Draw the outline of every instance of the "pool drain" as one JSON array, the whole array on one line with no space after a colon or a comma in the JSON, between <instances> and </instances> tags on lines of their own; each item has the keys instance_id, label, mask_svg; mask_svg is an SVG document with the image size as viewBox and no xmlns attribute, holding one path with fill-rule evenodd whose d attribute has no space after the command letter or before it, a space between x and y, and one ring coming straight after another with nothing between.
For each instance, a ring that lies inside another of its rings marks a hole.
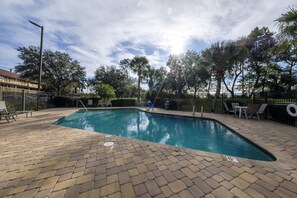
<instances>
[{"instance_id":1,"label":"pool drain","mask_svg":"<svg viewBox=\"0 0 297 198\"><path fill-rule=\"evenodd\" d=\"M103 144L104 146L108 147L109 146L113 146L114 144L114 142L107 142Z\"/></svg>"},{"instance_id":2,"label":"pool drain","mask_svg":"<svg viewBox=\"0 0 297 198\"><path fill-rule=\"evenodd\" d=\"M227 160L229 161L238 163L239 162L236 157L226 156Z\"/></svg>"}]
</instances>

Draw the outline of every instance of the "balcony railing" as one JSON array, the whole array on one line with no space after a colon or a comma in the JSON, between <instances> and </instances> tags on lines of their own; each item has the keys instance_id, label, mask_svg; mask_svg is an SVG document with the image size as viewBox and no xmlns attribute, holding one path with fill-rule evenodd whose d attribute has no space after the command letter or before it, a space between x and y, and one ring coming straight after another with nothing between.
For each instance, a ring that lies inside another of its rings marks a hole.
<instances>
[{"instance_id":1,"label":"balcony railing","mask_svg":"<svg viewBox=\"0 0 297 198\"><path fill-rule=\"evenodd\" d=\"M32 84L34 83L20 81L12 79L2 78L0 78L0 84L4 84L8 85L17 86L23 88L38 89L38 85L36 84Z\"/></svg>"}]
</instances>

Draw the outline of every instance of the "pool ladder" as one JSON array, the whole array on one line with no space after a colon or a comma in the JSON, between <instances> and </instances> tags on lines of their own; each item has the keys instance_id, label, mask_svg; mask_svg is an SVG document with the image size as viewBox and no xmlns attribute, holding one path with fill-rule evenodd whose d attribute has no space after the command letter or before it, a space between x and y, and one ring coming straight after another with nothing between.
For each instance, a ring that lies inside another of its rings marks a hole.
<instances>
[{"instance_id":1,"label":"pool ladder","mask_svg":"<svg viewBox=\"0 0 297 198\"><path fill-rule=\"evenodd\" d=\"M76 103L76 109L78 106L79 101L80 102L82 106L83 106L86 111L88 111L88 110L84 104L81 100L77 100Z\"/></svg>"}]
</instances>

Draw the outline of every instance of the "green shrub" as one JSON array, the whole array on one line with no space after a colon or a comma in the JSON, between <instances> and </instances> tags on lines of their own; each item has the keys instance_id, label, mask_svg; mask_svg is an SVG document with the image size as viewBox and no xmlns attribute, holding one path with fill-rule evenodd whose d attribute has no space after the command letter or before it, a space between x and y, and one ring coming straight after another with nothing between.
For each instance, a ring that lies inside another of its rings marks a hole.
<instances>
[{"instance_id":1,"label":"green shrub","mask_svg":"<svg viewBox=\"0 0 297 198\"><path fill-rule=\"evenodd\" d=\"M136 100L134 99L118 99L114 100L111 100L112 106L114 107L118 107L131 106L135 106L135 104Z\"/></svg>"},{"instance_id":2,"label":"green shrub","mask_svg":"<svg viewBox=\"0 0 297 198\"><path fill-rule=\"evenodd\" d=\"M55 107L73 107L74 105L74 101L71 97L59 96L55 96L54 99L54 103Z\"/></svg>"}]
</instances>

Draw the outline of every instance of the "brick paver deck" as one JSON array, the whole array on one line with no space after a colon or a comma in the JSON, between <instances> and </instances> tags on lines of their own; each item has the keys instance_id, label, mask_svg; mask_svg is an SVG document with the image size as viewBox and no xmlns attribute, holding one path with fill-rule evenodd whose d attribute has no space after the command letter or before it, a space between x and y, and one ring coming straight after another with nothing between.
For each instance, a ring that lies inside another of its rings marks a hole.
<instances>
[{"instance_id":1,"label":"brick paver deck","mask_svg":"<svg viewBox=\"0 0 297 198\"><path fill-rule=\"evenodd\" d=\"M297 197L297 128L267 121L247 120L213 114L204 114L204 116L216 119L268 150L278 158L277 162L265 162L238 158L238 163L227 161L226 157L222 155L187 149L113 136L107 138L104 134L57 126L51 124L56 120L75 111L74 109L51 109L32 113L34 117L19 116L15 122L7 123L2 119L0 123L0 197L106 197L110 198L117 197L210 197ZM157 110L161 113L191 115L191 112L181 112ZM102 145L107 141L114 141L116 146L112 149Z\"/></svg>"}]
</instances>

